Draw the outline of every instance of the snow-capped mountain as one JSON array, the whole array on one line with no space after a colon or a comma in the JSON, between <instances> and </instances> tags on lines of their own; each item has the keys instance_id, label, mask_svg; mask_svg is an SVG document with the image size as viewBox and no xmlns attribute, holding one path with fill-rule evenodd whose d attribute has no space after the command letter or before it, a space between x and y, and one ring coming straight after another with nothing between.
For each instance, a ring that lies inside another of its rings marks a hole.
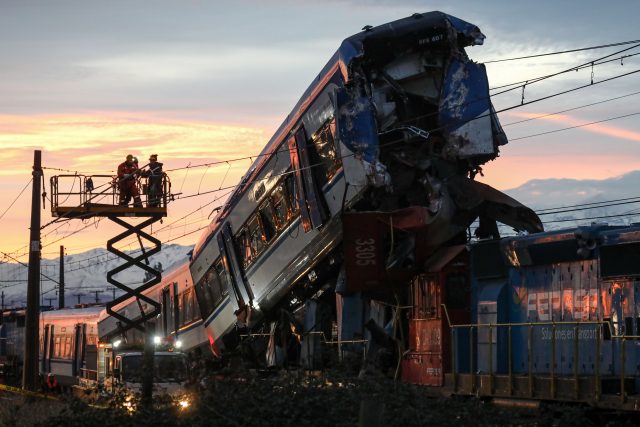
<instances>
[{"instance_id":1,"label":"snow-capped mountain","mask_svg":"<svg viewBox=\"0 0 640 427\"><path fill-rule=\"evenodd\" d=\"M601 180L550 179L530 181L519 187L504 191L510 196L535 210L540 216L547 230L563 228L569 228L581 225L588 225L593 222L606 223L613 225L625 225L640 222L640 189L638 185L640 181L640 171L634 171L617 177ZM560 209L555 208L585 204L593 204L589 206L579 206ZM608 202L613 200L618 202Z\"/></svg>"},{"instance_id":2,"label":"snow-capped mountain","mask_svg":"<svg viewBox=\"0 0 640 427\"><path fill-rule=\"evenodd\" d=\"M115 288L106 281L106 273L125 262L121 259L101 248L77 254L66 256L64 260L65 296L66 305L72 305L79 302L83 303L96 302L96 293L100 302L106 302L113 298ZM27 277L27 268L21 264L13 263L0 264L0 289L5 294L5 307L15 307L24 305L26 301ZM59 281L59 258L41 260L41 283L42 301L44 305L57 304L57 281ZM194 246L184 246L172 244L162 245L162 251L150 258L150 265L155 266L160 265L163 272L168 272L179 265L188 261L189 253ZM145 271L137 267L132 267L114 277L118 280L134 288L144 282ZM126 252L132 256L139 256L139 251ZM115 295L119 297L120 291L115 289Z\"/></svg>"}]
</instances>

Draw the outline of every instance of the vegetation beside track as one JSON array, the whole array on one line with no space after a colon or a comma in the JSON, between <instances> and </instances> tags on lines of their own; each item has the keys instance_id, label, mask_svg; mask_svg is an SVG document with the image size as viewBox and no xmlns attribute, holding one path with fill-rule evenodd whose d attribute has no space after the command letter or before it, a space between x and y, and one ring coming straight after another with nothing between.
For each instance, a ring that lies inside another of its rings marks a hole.
<instances>
[{"instance_id":1,"label":"vegetation beside track","mask_svg":"<svg viewBox=\"0 0 640 427\"><path fill-rule=\"evenodd\" d=\"M121 396L110 401L107 409L101 409L74 398L67 397L54 401L1 393L0 422L2 426L82 427L86 426L115 427L152 426L156 427L175 426L357 426L362 417L368 417L367 426L374 420L381 426L458 426L462 425L495 426L577 426L584 427L607 424L607 420L574 406L545 406L536 410L503 408L475 399L433 397L422 388L394 382L384 377L370 376L363 379L355 379L335 373L311 377L292 371L283 371L269 374L247 371L240 375L219 375L208 382L199 393L194 393L191 406L185 410L156 398L152 409L140 408L132 412L123 406ZM631 417L617 417L609 421L608 425L636 425Z\"/></svg>"}]
</instances>

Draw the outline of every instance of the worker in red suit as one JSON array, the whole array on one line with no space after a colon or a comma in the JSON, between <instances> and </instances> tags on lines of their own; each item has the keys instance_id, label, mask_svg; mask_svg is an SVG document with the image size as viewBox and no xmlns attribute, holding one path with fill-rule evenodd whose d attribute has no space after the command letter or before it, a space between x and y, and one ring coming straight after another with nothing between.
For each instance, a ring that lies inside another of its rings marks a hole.
<instances>
[{"instance_id":1,"label":"worker in red suit","mask_svg":"<svg viewBox=\"0 0 640 427\"><path fill-rule=\"evenodd\" d=\"M136 177L139 172L137 160L133 155L130 154L126 156L126 161L120 164L117 171L118 186L120 194L119 197L119 206L127 206L133 197L134 203L134 207L139 208L143 207L137 183Z\"/></svg>"}]
</instances>

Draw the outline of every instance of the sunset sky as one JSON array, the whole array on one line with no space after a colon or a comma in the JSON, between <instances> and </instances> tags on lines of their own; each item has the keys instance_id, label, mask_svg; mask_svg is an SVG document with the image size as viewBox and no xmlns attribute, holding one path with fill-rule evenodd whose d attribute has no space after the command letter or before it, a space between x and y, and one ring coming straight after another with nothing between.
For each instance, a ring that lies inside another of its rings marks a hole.
<instances>
[{"instance_id":1,"label":"sunset sky","mask_svg":"<svg viewBox=\"0 0 640 427\"><path fill-rule=\"evenodd\" d=\"M487 37L484 45L467 49L470 56L479 62L640 39L636 20L640 13L640 3L628 1L447 2L441 1L203 1L138 0L134 1L56 1L0 0L0 223L0 250L26 262L31 186L9 207L29 181L34 149L42 149L47 190L50 176L69 172L111 174L129 152L143 159L156 152L167 169L256 155L342 40L366 26L380 24L419 12L440 10L476 24ZM511 143L502 150L501 157L486 165L484 181L500 189L513 188L535 178L601 179L640 169L640 115L537 137L527 136L640 112L640 73L499 114ZM487 64L491 87L526 80L583 64L633 45L516 61ZM222 201L223 191L174 201L159 236L160 240L193 245L213 208ZM43 229L44 258L54 258L63 243L71 254L102 246L119 230L104 221L99 224L77 220ZM196 167L171 173L173 192L190 195L235 185L251 162L246 160L210 167ZM526 87L524 102L591 82L591 70L584 69ZM593 68L593 82L640 69L640 55ZM521 89L493 98L497 110L522 102ZM522 123L511 123L614 98L624 98ZM47 202L42 219L43 225L52 220ZM196 214L177 220L202 206ZM638 47L624 54L640 54Z\"/></svg>"}]
</instances>

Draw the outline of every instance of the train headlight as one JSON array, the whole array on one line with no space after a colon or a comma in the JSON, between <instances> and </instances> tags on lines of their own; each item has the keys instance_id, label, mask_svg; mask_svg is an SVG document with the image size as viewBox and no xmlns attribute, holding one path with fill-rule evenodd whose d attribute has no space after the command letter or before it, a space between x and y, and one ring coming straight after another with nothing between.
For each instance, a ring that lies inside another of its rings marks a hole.
<instances>
[{"instance_id":1,"label":"train headlight","mask_svg":"<svg viewBox=\"0 0 640 427\"><path fill-rule=\"evenodd\" d=\"M159 345L162 341L162 338L159 336L154 336L153 338L153 342L155 345Z\"/></svg>"},{"instance_id":2,"label":"train headlight","mask_svg":"<svg viewBox=\"0 0 640 427\"><path fill-rule=\"evenodd\" d=\"M175 348L180 349L182 346L182 341L180 340L176 340L175 343Z\"/></svg>"}]
</instances>

